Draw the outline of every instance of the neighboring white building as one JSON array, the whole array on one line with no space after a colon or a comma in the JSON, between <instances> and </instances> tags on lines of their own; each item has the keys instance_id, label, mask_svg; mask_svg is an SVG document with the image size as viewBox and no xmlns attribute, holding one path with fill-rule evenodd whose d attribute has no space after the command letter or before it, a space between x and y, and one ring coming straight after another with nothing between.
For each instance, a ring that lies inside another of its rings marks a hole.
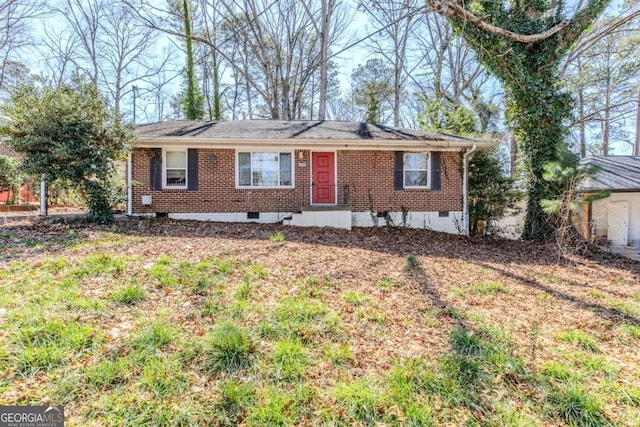
<instances>
[{"instance_id":1,"label":"neighboring white building","mask_svg":"<svg viewBox=\"0 0 640 427\"><path fill-rule=\"evenodd\" d=\"M579 186L587 194L608 189L611 193L609 197L592 202L585 211L589 234L599 239L605 239L613 245L634 246L640 249L640 156L596 156L586 158L581 162L586 165L596 165L601 169L593 176L588 178Z\"/></svg>"}]
</instances>

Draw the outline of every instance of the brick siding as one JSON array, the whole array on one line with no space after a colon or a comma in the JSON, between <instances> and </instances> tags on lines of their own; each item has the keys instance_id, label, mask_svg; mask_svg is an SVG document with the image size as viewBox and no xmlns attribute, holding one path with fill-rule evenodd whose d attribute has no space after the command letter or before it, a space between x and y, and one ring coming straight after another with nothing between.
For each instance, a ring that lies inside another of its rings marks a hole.
<instances>
[{"instance_id":1,"label":"brick siding","mask_svg":"<svg viewBox=\"0 0 640 427\"><path fill-rule=\"evenodd\" d=\"M240 212L297 212L304 206L308 206L310 201L310 183L311 163L309 150L295 150L293 159L295 171L295 189L235 189L235 151L227 149L199 149L198 161L199 179L197 191L170 189L155 191L150 190L150 167L151 149L134 149L132 156L133 194L133 213L217 213ZM455 152L442 152L442 190L394 190L394 153L390 151L337 151L338 204L351 207L355 211L400 211L403 207L411 211L462 211L460 154ZM141 195L152 195L152 205L146 206L141 203Z\"/></svg>"}]
</instances>

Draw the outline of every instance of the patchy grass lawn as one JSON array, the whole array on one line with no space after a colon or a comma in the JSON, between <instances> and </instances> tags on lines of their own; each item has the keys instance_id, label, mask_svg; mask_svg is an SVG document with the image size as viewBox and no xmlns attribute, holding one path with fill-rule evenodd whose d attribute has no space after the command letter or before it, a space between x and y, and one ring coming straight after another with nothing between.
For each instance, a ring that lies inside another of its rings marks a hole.
<instances>
[{"instance_id":1,"label":"patchy grass lawn","mask_svg":"<svg viewBox=\"0 0 640 427\"><path fill-rule=\"evenodd\" d=\"M614 258L561 258L550 248L522 242L470 239L418 230L394 229L321 230L252 225L228 225L160 220L132 220L109 226L28 221L0 226L0 401L1 405L64 404L68 425L404 425L408 426L457 425L527 426L531 425L640 426L640 264Z\"/></svg>"}]
</instances>

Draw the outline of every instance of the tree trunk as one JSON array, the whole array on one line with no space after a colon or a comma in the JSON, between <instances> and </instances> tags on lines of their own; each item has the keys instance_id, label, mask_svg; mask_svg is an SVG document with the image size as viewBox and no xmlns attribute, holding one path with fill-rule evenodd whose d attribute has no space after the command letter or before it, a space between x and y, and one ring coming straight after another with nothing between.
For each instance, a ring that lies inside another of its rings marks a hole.
<instances>
[{"instance_id":1,"label":"tree trunk","mask_svg":"<svg viewBox=\"0 0 640 427\"><path fill-rule=\"evenodd\" d=\"M587 156L587 124L585 123L584 110L584 85L579 85L578 90L578 111L581 116L577 118L580 120L580 158L582 159ZM577 57L578 72L582 72L582 61L580 61L580 57Z\"/></svg>"},{"instance_id":2,"label":"tree trunk","mask_svg":"<svg viewBox=\"0 0 640 427\"><path fill-rule=\"evenodd\" d=\"M318 119L322 121L325 120L326 114L326 104L328 80L327 66L328 56L328 44L329 22L333 5L333 0L321 0L321 31L320 36L321 42L320 61L320 77L319 100L319 104Z\"/></svg>"},{"instance_id":3,"label":"tree trunk","mask_svg":"<svg viewBox=\"0 0 640 427\"><path fill-rule=\"evenodd\" d=\"M394 127L400 127L400 102L401 82L402 64L400 60L398 52L396 55L396 63L394 69L394 96L393 117Z\"/></svg>"},{"instance_id":4,"label":"tree trunk","mask_svg":"<svg viewBox=\"0 0 640 427\"><path fill-rule=\"evenodd\" d=\"M543 100L532 97L531 93L542 92L542 88L558 87L554 74L548 73L543 80L536 82L532 79L528 84L513 88L510 95L514 97L513 105L519 105L520 113L515 118L514 122L516 135L521 143L523 172L527 183L527 210L523 234L523 238L527 240L543 240L549 237L554 230L554 226L550 221L550 216L542 209L541 201L547 199L552 199L562 192L559 184L546 181L542 178L545 172L544 165L558 159L558 151L564 147L563 134L564 127L563 123L570 113L570 105L567 97L557 89L549 94L548 98ZM535 132L529 131L535 128Z\"/></svg>"},{"instance_id":5,"label":"tree trunk","mask_svg":"<svg viewBox=\"0 0 640 427\"><path fill-rule=\"evenodd\" d=\"M579 136L580 150L580 157L582 158L586 157L586 128L584 108L584 89L581 85L578 90L578 97L579 119L579 126L580 132Z\"/></svg>"},{"instance_id":6,"label":"tree trunk","mask_svg":"<svg viewBox=\"0 0 640 427\"><path fill-rule=\"evenodd\" d=\"M602 142L602 155L609 155L610 124L611 106L611 92L612 90L610 65L608 64L606 74L605 98L604 115ZM607 58L608 63L609 62L609 54Z\"/></svg>"},{"instance_id":7,"label":"tree trunk","mask_svg":"<svg viewBox=\"0 0 640 427\"><path fill-rule=\"evenodd\" d=\"M217 51L214 49L212 53L213 65L213 120L222 120L222 112L220 84L219 67L220 65L218 60Z\"/></svg>"},{"instance_id":8,"label":"tree trunk","mask_svg":"<svg viewBox=\"0 0 640 427\"><path fill-rule=\"evenodd\" d=\"M638 103L637 107L636 126L636 134L634 147L633 154L635 156L640 156L640 84L638 87Z\"/></svg>"},{"instance_id":9,"label":"tree trunk","mask_svg":"<svg viewBox=\"0 0 640 427\"><path fill-rule=\"evenodd\" d=\"M193 45L192 32L192 27L190 15L189 5L187 0L183 0L182 8L185 34L186 54L186 65L187 81L185 105L185 115L188 120L201 120L203 115L202 106L202 99L199 94L195 72L195 66Z\"/></svg>"},{"instance_id":10,"label":"tree trunk","mask_svg":"<svg viewBox=\"0 0 640 427\"><path fill-rule=\"evenodd\" d=\"M245 83L245 88L247 100L247 111L248 119L253 119L252 97L251 94L251 83L248 77L250 72L248 61L248 58L245 54L243 57L243 75ZM243 48L245 52L248 50L248 41L245 40L243 43Z\"/></svg>"},{"instance_id":11,"label":"tree trunk","mask_svg":"<svg viewBox=\"0 0 640 427\"><path fill-rule=\"evenodd\" d=\"M517 141L512 131L511 133L510 150L510 175L511 177L515 177L517 166L518 152L518 148Z\"/></svg>"}]
</instances>

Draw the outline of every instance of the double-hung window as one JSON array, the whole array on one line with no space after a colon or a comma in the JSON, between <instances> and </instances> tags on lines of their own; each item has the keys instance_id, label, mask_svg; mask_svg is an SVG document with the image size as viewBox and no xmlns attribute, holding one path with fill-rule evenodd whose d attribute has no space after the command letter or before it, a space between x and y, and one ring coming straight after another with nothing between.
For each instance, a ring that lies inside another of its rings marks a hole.
<instances>
[{"instance_id":1,"label":"double-hung window","mask_svg":"<svg viewBox=\"0 0 640 427\"><path fill-rule=\"evenodd\" d=\"M258 188L263 187L293 187L293 157L292 152L238 152L237 159L238 183L238 187L254 187Z\"/></svg>"},{"instance_id":2,"label":"double-hung window","mask_svg":"<svg viewBox=\"0 0 640 427\"><path fill-rule=\"evenodd\" d=\"M430 158L428 153L405 152L403 160L404 170L403 169L404 188L429 188L430 184L429 179L430 174L429 171Z\"/></svg>"},{"instance_id":3,"label":"double-hung window","mask_svg":"<svg viewBox=\"0 0 640 427\"><path fill-rule=\"evenodd\" d=\"M178 150L166 149L164 152L164 186L166 188L187 188L187 150Z\"/></svg>"}]
</instances>

